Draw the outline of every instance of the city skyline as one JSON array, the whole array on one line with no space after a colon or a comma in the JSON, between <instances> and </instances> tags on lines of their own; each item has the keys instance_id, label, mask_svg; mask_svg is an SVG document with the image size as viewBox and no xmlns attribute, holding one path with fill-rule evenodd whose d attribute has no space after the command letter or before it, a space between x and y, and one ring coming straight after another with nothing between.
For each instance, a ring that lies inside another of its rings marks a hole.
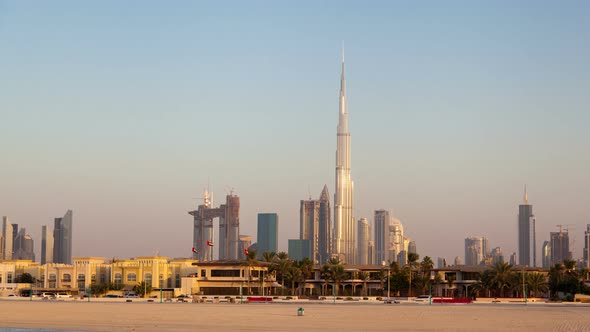
<instances>
[{"instance_id":1,"label":"city skyline","mask_svg":"<svg viewBox=\"0 0 590 332\"><path fill-rule=\"evenodd\" d=\"M506 256L517 251L517 212L525 183L535 210L537 254L557 224L575 224L568 237L575 239L574 257L582 257L583 235L590 213L585 207L590 199L590 157L583 152L590 138L585 126L589 122L587 90L590 86L587 39L590 29L583 16L589 5L582 2L565 5L525 1L521 8L463 2L423 5L376 2L372 6L309 4L296 8L275 4L237 4L229 10L213 5L185 4L176 7L147 4L141 8L108 4L35 4L8 2L2 4L3 56L0 60L0 154L5 162L0 177L0 214L25 227L37 244L41 244L41 225L48 225L67 208L76 211L72 256L131 256L159 253L174 257L189 257L193 223L185 211L195 210L209 178L217 206L232 189L241 197L240 233L255 236L257 213L271 211L281 216L279 250L287 251L287 239L299 238L299 202L310 191L319 193L326 182L333 194L335 113L341 41L345 39L349 80L350 130L356 139L351 143L355 199L354 220L372 217L375 209L389 210L403 222L405 235L416 241L420 256L462 257L464 238L478 233L503 250ZM115 245L135 240L131 248ZM40 245L35 246L35 256L40 257Z\"/></svg>"}]
</instances>

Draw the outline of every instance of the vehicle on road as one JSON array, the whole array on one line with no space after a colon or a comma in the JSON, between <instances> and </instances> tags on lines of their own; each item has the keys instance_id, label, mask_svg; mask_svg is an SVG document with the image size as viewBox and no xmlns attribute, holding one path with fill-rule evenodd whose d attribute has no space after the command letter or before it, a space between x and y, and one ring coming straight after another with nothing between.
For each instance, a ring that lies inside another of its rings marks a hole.
<instances>
[{"instance_id":1,"label":"vehicle on road","mask_svg":"<svg viewBox=\"0 0 590 332\"><path fill-rule=\"evenodd\" d=\"M41 294L41 296L44 300L53 299L55 298L55 293L49 292L45 292Z\"/></svg>"},{"instance_id":2,"label":"vehicle on road","mask_svg":"<svg viewBox=\"0 0 590 332\"><path fill-rule=\"evenodd\" d=\"M414 302L424 302L429 303L431 300L431 296L429 295L420 295L414 299Z\"/></svg>"},{"instance_id":3,"label":"vehicle on road","mask_svg":"<svg viewBox=\"0 0 590 332\"><path fill-rule=\"evenodd\" d=\"M17 297L17 295L12 293L13 294L6 295L9 297Z\"/></svg>"},{"instance_id":4,"label":"vehicle on road","mask_svg":"<svg viewBox=\"0 0 590 332\"><path fill-rule=\"evenodd\" d=\"M400 301L394 298L387 298L384 300L384 304L400 304Z\"/></svg>"},{"instance_id":5,"label":"vehicle on road","mask_svg":"<svg viewBox=\"0 0 590 332\"><path fill-rule=\"evenodd\" d=\"M107 294L102 297L106 298L120 298L120 296L115 294Z\"/></svg>"},{"instance_id":6,"label":"vehicle on road","mask_svg":"<svg viewBox=\"0 0 590 332\"><path fill-rule=\"evenodd\" d=\"M63 293L59 293L54 296L58 299L64 299L70 298L74 297L70 294Z\"/></svg>"},{"instance_id":7,"label":"vehicle on road","mask_svg":"<svg viewBox=\"0 0 590 332\"><path fill-rule=\"evenodd\" d=\"M140 297L136 294L130 293L131 294L127 294L123 297L126 298L138 298Z\"/></svg>"},{"instance_id":8,"label":"vehicle on road","mask_svg":"<svg viewBox=\"0 0 590 332\"><path fill-rule=\"evenodd\" d=\"M188 301L190 297L188 295L182 294L177 297L177 302L188 302Z\"/></svg>"}]
</instances>

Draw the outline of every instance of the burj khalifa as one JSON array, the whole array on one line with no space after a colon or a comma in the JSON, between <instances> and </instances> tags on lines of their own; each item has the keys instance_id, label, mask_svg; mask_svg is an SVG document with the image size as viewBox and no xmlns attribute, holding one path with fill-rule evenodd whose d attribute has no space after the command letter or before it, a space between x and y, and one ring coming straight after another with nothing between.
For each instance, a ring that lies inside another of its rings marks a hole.
<instances>
[{"instance_id":1,"label":"burj khalifa","mask_svg":"<svg viewBox=\"0 0 590 332\"><path fill-rule=\"evenodd\" d=\"M339 111L339 121L337 129L337 142L335 179L334 214L334 221L333 254L342 261L349 264L355 264L355 239L353 209L353 183L351 179L350 168L350 134L348 128L348 116L346 100L346 89L344 55L344 49L342 55L342 66Z\"/></svg>"}]
</instances>

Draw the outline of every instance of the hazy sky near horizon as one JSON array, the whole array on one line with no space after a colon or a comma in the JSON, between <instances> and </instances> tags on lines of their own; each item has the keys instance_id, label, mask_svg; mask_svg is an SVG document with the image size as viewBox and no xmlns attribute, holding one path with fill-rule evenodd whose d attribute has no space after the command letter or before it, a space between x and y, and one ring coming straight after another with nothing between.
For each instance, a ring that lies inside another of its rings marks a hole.
<instances>
[{"instance_id":1,"label":"hazy sky near horizon","mask_svg":"<svg viewBox=\"0 0 590 332\"><path fill-rule=\"evenodd\" d=\"M492 247L501 246L506 256L517 250L517 215L525 183L537 217L537 247L561 224L572 224L576 258L581 256L583 230L590 221L590 139L588 106L590 101L590 1L508 1L429 1L419 2L373 1L222 2L78 1L0 1L0 212L32 233L39 256L41 227L72 208L74 212L73 256L129 257L156 253L178 258L190 255L193 223L187 212L196 207L209 180L217 205L232 188L241 197L241 233L256 236L256 213L278 212L280 220L279 249L287 251L287 239L299 237L299 200L318 196L326 183L333 195L341 47L344 40L352 152L352 176L355 183L355 216L372 218L374 209L389 209L403 222L407 235L416 241L420 256L464 257L464 237L486 235Z\"/></svg>"}]
</instances>

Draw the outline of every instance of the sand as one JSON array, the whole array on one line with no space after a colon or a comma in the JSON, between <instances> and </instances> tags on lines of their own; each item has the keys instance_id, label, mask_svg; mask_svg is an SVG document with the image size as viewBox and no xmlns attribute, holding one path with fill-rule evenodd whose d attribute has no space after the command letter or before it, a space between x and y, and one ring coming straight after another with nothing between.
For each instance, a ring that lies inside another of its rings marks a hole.
<instances>
[{"instance_id":1,"label":"sand","mask_svg":"<svg viewBox=\"0 0 590 332\"><path fill-rule=\"evenodd\" d=\"M7 301L0 301L0 327L93 331L186 331L190 330L225 331L231 330L238 331L286 331L295 330L314 331L318 330L379 331L393 330L408 331L493 331L503 330L524 331L590 331L590 306L585 305L513 304L430 305L424 304L395 304L391 305L362 303L320 304L307 303L299 304L271 303L247 304L140 303L102 302ZM304 316L297 316L298 307L304 307Z\"/></svg>"}]
</instances>

